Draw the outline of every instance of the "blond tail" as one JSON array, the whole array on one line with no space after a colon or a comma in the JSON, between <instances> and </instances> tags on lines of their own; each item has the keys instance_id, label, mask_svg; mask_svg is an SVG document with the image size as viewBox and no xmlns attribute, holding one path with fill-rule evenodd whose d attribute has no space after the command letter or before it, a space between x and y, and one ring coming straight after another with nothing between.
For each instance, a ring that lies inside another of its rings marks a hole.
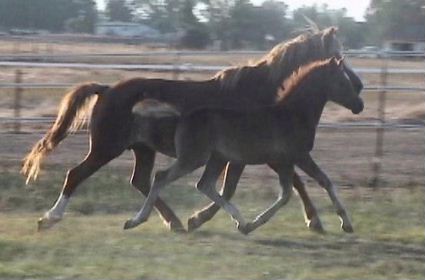
<instances>
[{"instance_id":1,"label":"blond tail","mask_svg":"<svg viewBox=\"0 0 425 280\"><path fill-rule=\"evenodd\" d=\"M110 86L103 85L96 83L85 83L78 86L66 94L64 98L62 99L57 117L54 124L52 126L46 133L44 137L35 144L30 152L26 156L23 161L23 165L21 171L27 178L26 183L28 183L31 179L36 180L39 172L41 163L46 155L48 155L69 133L79 128L84 122L83 116L87 114L91 111L90 100L97 94L101 94L107 90Z\"/></svg>"}]
</instances>

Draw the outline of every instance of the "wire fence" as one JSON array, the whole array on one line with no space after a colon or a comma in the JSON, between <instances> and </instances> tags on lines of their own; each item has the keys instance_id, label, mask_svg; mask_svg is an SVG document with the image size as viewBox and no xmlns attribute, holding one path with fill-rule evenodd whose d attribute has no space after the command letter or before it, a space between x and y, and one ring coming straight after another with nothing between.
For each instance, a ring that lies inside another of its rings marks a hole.
<instances>
[{"instance_id":1,"label":"wire fence","mask_svg":"<svg viewBox=\"0 0 425 280\"><path fill-rule=\"evenodd\" d=\"M172 73L174 78L178 79L180 74L184 73L207 72L215 72L227 67L223 65L209 65L182 63L184 56L207 56L218 55L222 56L245 55L260 55L264 53L255 51L230 51L226 52L204 51L200 52L184 51L154 51L156 52L128 53L78 54L48 54L44 55L34 54L0 54L0 67L29 68L52 68L103 69L138 70L168 73ZM354 68L355 72L361 74L376 74L380 75L379 84L366 85L365 90L378 93L378 119L374 121L363 122L321 123L319 127L330 128L367 128L376 130L375 157L373 169L375 176L372 184L378 184L383 154L384 138L384 130L391 128L402 129L421 128L425 126L423 122L411 124L395 123L387 123L385 117L387 93L395 91L408 94L415 92L425 93L425 84L408 86L402 85L388 85L388 75L400 75L404 76L415 75L424 75L425 83L425 62L422 68L388 68L388 59L393 58L403 58L424 60L425 56L424 52L368 52L352 51L346 53L347 56L354 57L377 58L382 62L380 67L360 67ZM55 120L50 117L22 117L21 110L22 106L21 101L24 89L60 89L72 87L73 83L27 83L23 81L23 74L21 70L16 70L14 82L0 83L0 89L10 89L14 90L13 116L7 117L0 117L0 124L12 124L14 133L20 133L22 124L50 124ZM122 64L100 63L85 63L84 59L95 58L153 57L168 56L173 63L167 64L132 64L126 63ZM81 62L64 62L60 60L76 60Z\"/></svg>"}]
</instances>

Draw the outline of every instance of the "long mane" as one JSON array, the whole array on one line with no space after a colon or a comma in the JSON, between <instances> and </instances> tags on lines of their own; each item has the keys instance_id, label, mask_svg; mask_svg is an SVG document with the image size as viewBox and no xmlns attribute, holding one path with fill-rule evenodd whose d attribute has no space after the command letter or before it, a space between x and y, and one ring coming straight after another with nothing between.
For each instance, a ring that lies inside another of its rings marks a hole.
<instances>
[{"instance_id":1,"label":"long mane","mask_svg":"<svg viewBox=\"0 0 425 280\"><path fill-rule=\"evenodd\" d=\"M332 57L331 59L319 60L300 67L296 70L286 79L282 83L281 87L277 90L276 103L279 106L285 104L288 96L295 92L296 88L304 81L307 76L315 71L319 71L325 67L329 67Z\"/></svg>"},{"instance_id":2,"label":"long mane","mask_svg":"<svg viewBox=\"0 0 425 280\"><path fill-rule=\"evenodd\" d=\"M329 58L336 55L340 55L341 49L341 45L335 35L337 29L333 26L320 31L310 31L298 36L291 40L282 42L274 47L268 53L258 60L250 64L242 66L227 68L217 73L214 78L220 81L222 90L227 91L233 90L245 77L252 76L253 72L266 73L267 78L267 82L277 87L281 84L283 80L289 77L291 73L301 66L317 60L321 60Z\"/></svg>"}]
</instances>

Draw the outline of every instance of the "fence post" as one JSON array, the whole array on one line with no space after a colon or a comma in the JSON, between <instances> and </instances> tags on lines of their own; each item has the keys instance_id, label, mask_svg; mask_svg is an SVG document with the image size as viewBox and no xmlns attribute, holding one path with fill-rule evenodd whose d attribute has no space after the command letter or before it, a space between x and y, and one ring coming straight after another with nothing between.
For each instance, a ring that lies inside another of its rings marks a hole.
<instances>
[{"instance_id":1,"label":"fence post","mask_svg":"<svg viewBox=\"0 0 425 280\"><path fill-rule=\"evenodd\" d=\"M14 98L14 116L15 120L14 125L14 132L16 133L20 133L21 131L21 125L20 121L21 113L21 99L22 89L20 85L22 81L22 71L20 70L16 70L15 73L15 85L16 83Z\"/></svg>"},{"instance_id":2,"label":"fence post","mask_svg":"<svg viewBox=\"0 0 425 280\"><path fill-rule=\"evenodd\" d=\"M179 74L180 70L179 69L179 65L181 61L181 55L179 51L176 54L176 56L174 62L174 69L172 73L172 79L174 80L178 80L179 78Z\"/></svg>"},{"instance_id":3,"label":"fence post","mask_svg":"<svg viewBox=\"0 0 425 280\"><path fill-rule=\"evenodd\" d=\"M382 65L380 79L381 89L378 94L378 119L380 123L376 130L376 134L375 153L373 160L373 177L369 184L372 187L378 187L382 167L382 163L384 140L384 127L386 120L385 121L386 101L387 93L386 86L387 88L388 65L388 60L386 54L382 54L385 56L381 59L382 61Z\"/></svg>"}]
</instances>

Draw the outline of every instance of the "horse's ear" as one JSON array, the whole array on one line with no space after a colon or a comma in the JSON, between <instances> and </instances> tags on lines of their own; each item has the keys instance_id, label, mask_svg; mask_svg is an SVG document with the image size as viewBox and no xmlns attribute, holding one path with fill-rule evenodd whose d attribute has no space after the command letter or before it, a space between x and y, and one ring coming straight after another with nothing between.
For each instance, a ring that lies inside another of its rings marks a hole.
<instances>
[{"instance_id":1,"label":"horse's ear","mask_svg":"<svg viewBox=\"0 0 425 280\"><path fill-rule=\"evenodd\" d=\"M342 56L339 60L338 58L336 62L339 67L342 67L343 65L343 61L344 63L345 56Z\"/></svg>"},{"instance_id":2,"label":"horse's ear","mask_svg":"<svg viewBox=\"0 0 425 280\"><path fill-rule=\"evenodd\" d=\"M332 71L337 71L337 72L342 70L343 71L344 71L343 60L343 58L338 58L334 56L329 59L329 64L331 67Z\"/></svg>"},{"instance_id":3,"label":"horse's ear","mask_svg":"<svg viewBox=\"0 0 425 280\"><path fill-rule=\"evenodd\" d=\"M338 66L339 64L339 59L338 59L334 56L329 59L329 64Z\"/></svg>"},{"instance_id":4,"label":"horse's ear","mask_svg":"<svg viewBox=\"0 0 425 280\"><path fill-rule=\"evenodd\" d=\"M334 35L337 33L338 29L338 27L332 26L331 28L330 26L329 34L333 34Z\"/></svg>"},{"instance_id":5,"label":"horse's ear","mask_svg":"<svg viewBox=\"0 0 425 280\"><path fill-rule=\"evenodd\" d=\"M324 30L322 38L324 49L330 53L337 51L332 48L335 48L336 46L336 35L337 27L330 27Z\"/></svg>"}]
</instances>

